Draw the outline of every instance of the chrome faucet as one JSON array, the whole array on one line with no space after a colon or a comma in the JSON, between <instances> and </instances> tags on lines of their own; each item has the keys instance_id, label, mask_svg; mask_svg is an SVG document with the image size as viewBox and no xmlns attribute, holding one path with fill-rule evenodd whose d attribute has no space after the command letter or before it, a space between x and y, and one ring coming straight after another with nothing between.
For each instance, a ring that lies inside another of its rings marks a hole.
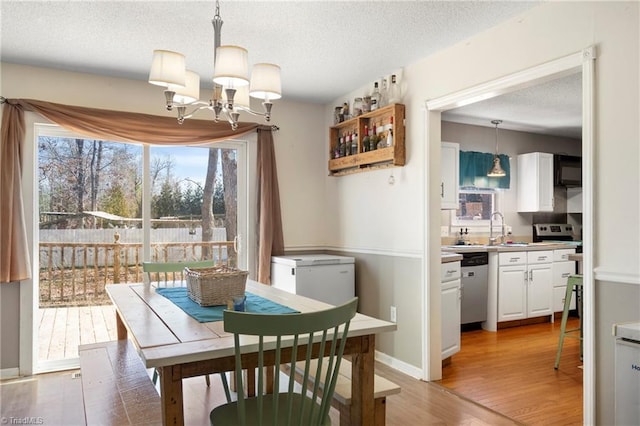
<instances>
[{"instance_id":1,"label":"chrome faucet","mask_svg":"<svg viewBox=\"0 0 640 426\"><path fill-rule=\"evenodd\" d=\"M491 214L490 219L490 230L489 245L495 245L497 240L497 237L493 237L493 219L495 215L498 215L501 219L501 235L499 236L501 244L502 243L504 243L505 233L505 225L504 218L503 214L497 211Z\"/></svg>"}]
</instances>

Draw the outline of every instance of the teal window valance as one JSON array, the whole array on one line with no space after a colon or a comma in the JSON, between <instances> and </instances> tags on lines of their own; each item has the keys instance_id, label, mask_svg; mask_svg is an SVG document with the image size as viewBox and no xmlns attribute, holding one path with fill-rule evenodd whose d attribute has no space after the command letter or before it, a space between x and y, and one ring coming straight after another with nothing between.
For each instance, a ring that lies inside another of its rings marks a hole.
<instances>
[{"instance_id":1,"label":"teal window valance","mask_svg":"<svg viewBox=\"0 0 640 426\"><path fill-rule=\"evenodd\" d=\"M460 151L459 166L460 164L460 187L493 188L506 189L510 189L510 161L508 156L503 154L499 155L501 166L506 173L505 177L488 177L487 174L492 167L494 154L471 151Z\"/></svg>"}]
</instances>

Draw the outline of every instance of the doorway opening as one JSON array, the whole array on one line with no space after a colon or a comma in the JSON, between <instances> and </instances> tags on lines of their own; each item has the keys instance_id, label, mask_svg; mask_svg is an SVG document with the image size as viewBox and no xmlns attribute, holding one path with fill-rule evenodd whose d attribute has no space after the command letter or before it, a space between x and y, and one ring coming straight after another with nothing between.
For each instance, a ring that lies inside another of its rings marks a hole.
<instances>
[{"instance_id":1,"label":"doorway opening","mask_svg":"<svg viewBox=\"0 0 640 426\"><path fill-rule=\"evenodd\" d=\"M583 418L586 425L595 421L595 357L595 339L593 269L593 197L594 175L593 171L594 149L594 70L595 48L589 47L583 51L459 92L436 99L427 101L426 126L427 144L425 164L433 164L432 158L440 158L441 128L441 113L445 111L572 74L582 71L582 146L583 168L583 226L584 312L584 363ZM424 376L428 380L439 380L442 376L440 346L435 340L439 340L440 316L440 270L437 266L440 261L440 233L433 232L440 229L440 192L438 188L440 169L432 170L425 168L427 187L427 210L425 228L425 269L424 274L429 285L425 290L425 312L427 312L427 338L425 342Z\"/></svg>"}]
</instances>

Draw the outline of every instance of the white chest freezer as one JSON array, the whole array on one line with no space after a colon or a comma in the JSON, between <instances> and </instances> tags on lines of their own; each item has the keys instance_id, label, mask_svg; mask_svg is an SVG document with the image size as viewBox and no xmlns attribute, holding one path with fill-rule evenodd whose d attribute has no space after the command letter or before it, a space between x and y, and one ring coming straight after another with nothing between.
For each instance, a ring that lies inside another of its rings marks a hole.
<instances>
[{"instance_id":1,"label":"white chest freezer","mask_svg":"<svg viewBox=\"0 0 640 426\"><path fill-rule=\"evenodd\" d=\"M355 296L354 263L354 258L350 257L320 254L282 256L272 257L271 270L271 283L273 287L334 305L338 305L346 302Z\"/></svg>"},{"instance_id":2,"label":"white chest freezer","mask_svg":"<svg viewBox=\"0 0 640 426\"><path fill-rule=\"evenodd\" d=\"M616 337L615 358L615 425L640 425L640 322L636 323L630 323L614 324L613 333Z\"/></svg>"}]
</instances>

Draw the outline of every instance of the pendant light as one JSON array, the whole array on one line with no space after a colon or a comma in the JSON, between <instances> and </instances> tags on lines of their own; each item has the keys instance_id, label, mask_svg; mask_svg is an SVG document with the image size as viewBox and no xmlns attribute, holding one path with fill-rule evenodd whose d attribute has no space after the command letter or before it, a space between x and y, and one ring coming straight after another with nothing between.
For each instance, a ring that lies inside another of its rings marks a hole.
<instances>
[{"instance_id":1,"label":"pendant light","mask_svg":"<svg viewBox=\"0 0 640 426\"><path fill-rule=\"evenodd\" d=\"M500 160L498 150L498 125L502 123L502 120L492 120L491 123L495 125L496 133L496 143L495 154L493 160L493 165L487 174L488 177L502 177L506 176L506 172L502 168L500 164Z\"/></svg>"}]
</instances>

